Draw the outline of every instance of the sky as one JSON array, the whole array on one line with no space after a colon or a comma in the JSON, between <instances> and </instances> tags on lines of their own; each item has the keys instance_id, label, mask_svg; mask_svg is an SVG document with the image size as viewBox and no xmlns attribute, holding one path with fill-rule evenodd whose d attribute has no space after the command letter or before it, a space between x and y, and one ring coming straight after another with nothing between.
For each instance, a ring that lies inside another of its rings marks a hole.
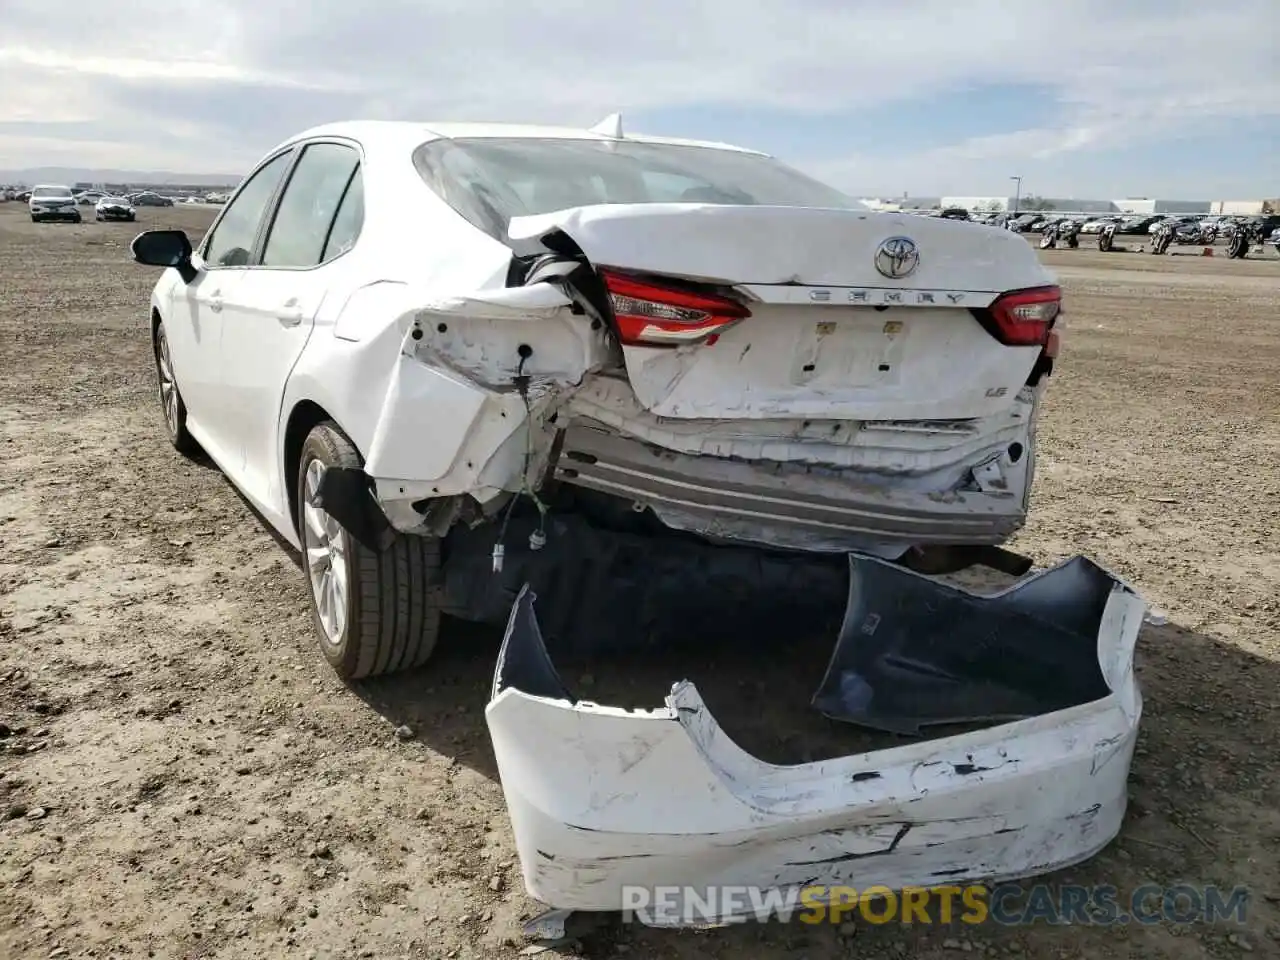
<instances>
[{"instance_id":1,"label":"sky","mask_svg":"<svg viewBox=\"0 0 1280 960\"><path fill-rule=\"evenodd\" d=\"M276 143L311 125L341 119L492 120L588 126L617 111L628 131L725 141L760 149L859 196L1003 196L1021 175L1024 195L1097 198L1249 199L1280 196L1280 0L962 0L701 0L540 0L536 3L489 0L169 0L4 0L0 60L0 169L63 166L241 174Z\"/></svg>"}]
</instances>

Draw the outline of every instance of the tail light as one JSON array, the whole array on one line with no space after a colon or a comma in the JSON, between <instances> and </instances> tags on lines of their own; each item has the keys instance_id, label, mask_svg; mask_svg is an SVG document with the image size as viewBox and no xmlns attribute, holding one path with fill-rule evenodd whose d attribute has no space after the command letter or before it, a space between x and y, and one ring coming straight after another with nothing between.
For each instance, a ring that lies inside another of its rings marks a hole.
<instances>
[{"instance_id":1,"label":"tail light","mask_svg":"<svg viewBox=\"0 0 1280 960\"><path fill-rule=\"evenodd\" d=\"M1002 343L1011 346L1044 346L1048 343L1050 330L1061 309L1061 292L1057 285L1008 292L997 298L988 309L994 327L993 332Z\"/></svg>"},{"instance_id":2,"label":"tail light","mask_svg":"<svg viewBox=\"0 0 1280 960\"><path fill-rule=\"evenodd\" d=\"M602 269L601 275L608 293L620 340L626 345L675 345L707 340L750 315L750 311L741 302L719 295L663 285Z\"/></svg>"}]
</instances>

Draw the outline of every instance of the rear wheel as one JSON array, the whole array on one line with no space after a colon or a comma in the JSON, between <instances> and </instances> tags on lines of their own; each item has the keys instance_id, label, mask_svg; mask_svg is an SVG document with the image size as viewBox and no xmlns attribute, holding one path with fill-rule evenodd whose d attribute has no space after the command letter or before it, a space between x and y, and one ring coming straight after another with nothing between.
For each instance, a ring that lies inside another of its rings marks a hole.
<instances>
[{"instance_id":1,"label":"rear wheel","mask_svg":"<svg viewBox=\"0 0 1280 960\"><path fill-rule=\"evenodd\" d=\"M441 629L440 542L434 538L400 534L382 551L364 546L316 501L326 471L335 467L359 468L363 463L353 444L331 421L315 426L303 443L297 474L297 519L315 629L324 657L346 681L413 668L426 662L434 650Z\"/></svg>"},{"instance_id":2,"label":"rear wheel","mask_svg":"<svg viewBox=\"0 0 1280 960\"><path fill-rule=\"evenodd\" d=\"M161 322L156 329L154 339L154 348L158 386L158 395L169 441L183 456L194 457L200 453L200 446L186 429L187 411L176 382L169 344L164 326Z\"/></svg>"}]
</instances>

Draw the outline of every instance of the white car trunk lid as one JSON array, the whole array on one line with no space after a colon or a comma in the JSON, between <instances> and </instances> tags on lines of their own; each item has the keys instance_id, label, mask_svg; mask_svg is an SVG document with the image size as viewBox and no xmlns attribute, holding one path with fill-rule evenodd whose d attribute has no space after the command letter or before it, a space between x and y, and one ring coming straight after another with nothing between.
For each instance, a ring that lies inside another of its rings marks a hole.
<instances>
[{"instance_id":1,"label":"white car trunk lid","mask_svg":"<svg viewBox=\"0 0 1280 960\"><path fill-rule=\"evenodd\" d=\"M582 207L510 221L510 236L525 240L558 229L570 236L606 280L623 345L628 373L639 402L656 415L680 418L952 419L984 416L1009 406L1033 368L1058 307L1053 280L1024 239L1005 231L949 220L836 209L686 204L633 204ZM1044 292L1009 301L1000 295L1030 289Z\"/></svg>"}]
</instances>

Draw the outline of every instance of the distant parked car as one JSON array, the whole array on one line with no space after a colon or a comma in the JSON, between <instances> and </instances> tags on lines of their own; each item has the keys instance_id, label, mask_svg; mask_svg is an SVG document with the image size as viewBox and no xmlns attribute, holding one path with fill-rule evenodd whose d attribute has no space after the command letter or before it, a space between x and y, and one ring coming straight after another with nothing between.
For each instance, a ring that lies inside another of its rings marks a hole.
<instances>
[{"instance_id":1,"label":"distant parked car","mask_svg":"<svg viewBox=\"0 0 1280 960\"><path fill-rule=\"evenodd\" d=\"M136 212L134 207L127 198L104 196L97 202L95 211L96 221L122 221L131 222L136 219Z\"/></svg>"},{"instance_id":2,"label":"distant parked car","mask_svg":"<svg viewBox=\"0 0 1280 960\"><path fill-rule=\"evenodd\" d=\"M36 223L51 220L62 220L77 223L81 222L81 215L77 207L75 197L70 187L63 185L37 185L32 189L28 203L32 222Z\"/></svg>"},{"instance_id":3,"label":"distant parked car","mask_svg":"<svg viewBox=\"0 0 1280 960\"><path fill-rule=\"evenodd\" d=\"M1186 224L1198 222L1195 217L1184 215L1166 215L1149 228L1148 233L1152 235L1161 224L1165 224L1176 233L1177 230Z\"/></svg>"},{"instance_id":4,"label":"distant parked car","mask_svg":"<svg viewBox=\"0 0 1280 960\"><path fill-rule=\"evenodd\" d=\"M1035 229L1036 225L1034 223L1031 232L1042 232L1052 226L1060 226L1065 223L1070 222L1075 223L1077 227L1084 222L1084 218L1075 218L1058 214L1053 214L1044 218L1039 231Z\"/></svg>"},{"instance_id":5,"label":"distant parked car","mask_svg":"<svg viewBox=\"0 0 1280 960\"><path fill-rule=\"evenodd\" d=\"M171 207L175 204L171 198L165 197L150 191L135 194L130 198L136 207L148 206L157 207Z\"/></svg>"},{"instance_id":6,"label":"distant parked car","mask_svg":"<svg viewBox=\"0 0 1280 960\"><path fill-rule=\"evenodd\" d=\"M1199 220L1192 219L1176 224L1174 241L1180 244L1190 244L1211 243L1217 236L1217 226L1210 227Z\"/></svg>"},{"instance_id":7,"label":"distant parked car","mask_svg":"<svg viewBox=\"0 0 1280 960\"><path fill-rule=\"evenodd\" d=\"M1255 231L1255 235L1259 235L1264 237L1268 236L1277 229L1280 229L1280 215L1272 214L1249 218L1251 228Z\"/></svg>"},{"instance_id":8,"label":"distant parked car","mask_svg":"<svg viewBox=\"0 0 1280 960\"><path fill-rule=\"evenodd\" d=\"M90 190L77 193L75 197L77 204L83 206L93 206L106 195L103 191Z\"/></svg>"},{"instance_id":9,"label":"distant parked car","mask_svg":"<svg viewBox=\"0 0 1280 960\"><path fill-rule=\"evenodd\" d=\"M1121 221L1116 233L1125 234L1146 234L1152 225L1162 219L1157 216L1132 216Z\"/></svg>"},{"instance_id":10,"label":"distant parked car","mask_svg":"<svg viewBox=\"0 0 1280 960\"><path fill-rule=\"evenodd\" d=\"M1086 221L1080 228L1080 232L1084 234L1099 234L1105 226L1110 223L1120 223L1123 218L1112 216L1105 216Z\"/></svg>"}]
</instances>

